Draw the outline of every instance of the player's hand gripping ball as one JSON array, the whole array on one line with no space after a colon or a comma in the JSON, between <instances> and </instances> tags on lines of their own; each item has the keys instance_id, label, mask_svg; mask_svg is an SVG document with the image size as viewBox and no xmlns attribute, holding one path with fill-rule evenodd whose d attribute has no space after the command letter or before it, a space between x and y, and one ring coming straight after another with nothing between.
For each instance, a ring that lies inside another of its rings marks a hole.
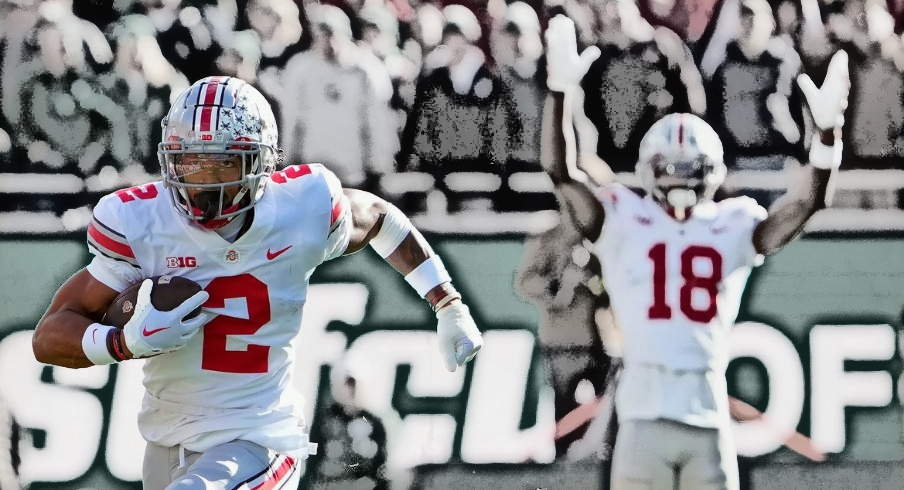
<instances>
[{"instance_id":1,"label":"player's hand gripping ball","mask_svg":"<svg viewBox=\"0 0 904 490\"><path fill-rule=\"evenodd\" d=\"M201 312L201 306L209 297L208 293L202 290L200 285L189 279L177 276L156 276L130 286L116 297L104 315L102 323L124 329L126 344L135 358L146 357L176 350L180 348L191 339L208 319L208 315Z\"/></svg>"}]
</instances>

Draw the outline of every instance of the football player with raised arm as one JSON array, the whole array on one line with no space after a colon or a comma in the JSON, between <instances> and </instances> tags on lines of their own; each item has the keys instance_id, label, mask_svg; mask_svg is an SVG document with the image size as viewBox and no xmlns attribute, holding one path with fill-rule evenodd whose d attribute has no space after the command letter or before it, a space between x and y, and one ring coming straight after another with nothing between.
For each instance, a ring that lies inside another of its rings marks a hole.
<instances>
[{"instance_id":1,"label":"football player with raised arm","mask_svg":"<svg viewBox=\"0 0 904 490\"><path fill-rule=\"evenodd\" d=\"M344 188L334 174L319 164L292 166L277 172L277 130L271 107L254 87L234 77L207 77L183 91L162 121L163 135L158 151L163 180L103 196L95 208L86 239L94 260L61 285L32 337L34 353L39 362L74 368L145 358L144 383L146 391L137 423L147 443L143 469L144 489L296 488L310 447L291 376L309 277L320 263L370 246L394 267L436 312L438 337L442 358L450 372L472 359L482 345L481 335L439 257L399 209L370 193ZM150 303L151 277L175 272L200 284L205 289L171 311L157 311ZM133 317L121 330L100 323L101 317L120 290L143 280ZM180 270L169 268L172 257L191 257ZM201 304L205 311L191 320L182 318Z\"/></svg>"},{"instance_id":2,"label":"football player with raised arm","mask_svg":"<svg viewBox=\"0 0 904 490\"><path fill-rule=\"evenodd\" d=\"M728 363L730 330L735 321L748 275L760 256L773 254L799 234L810 215L824 207L831 194L830 179L841 162L840 131L849 88L846 52L835 53L822 86L818 90L806 74L798 78L818 130L812 141L808 164L802 168L803 182L777 201L769 213L751 198L741 197L712 202L712 196L725 177L722 146L714 130L703 120L690 114L668 114L652 126L641 141L636 169L647 197L615 184L594 189L576 165L570 96L599 52L594 46L577 54L573 22L562 15L551 19L547 33L548 84L550 91L544 116L543 159L554 182L568 195L567 206L600 260L615 319L622 335L624 370L616 389L615 404L620 426L613 455L611 483L612 489L735 489L739 486L736 453L732 442L725 371Z\"/></svg>"}]
</instances>

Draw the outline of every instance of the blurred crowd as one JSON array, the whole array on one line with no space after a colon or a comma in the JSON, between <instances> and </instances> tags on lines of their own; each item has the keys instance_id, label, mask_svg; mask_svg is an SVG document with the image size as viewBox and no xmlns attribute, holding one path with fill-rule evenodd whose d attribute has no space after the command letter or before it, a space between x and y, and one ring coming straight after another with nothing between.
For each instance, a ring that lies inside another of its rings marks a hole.
<instances>
[{"instance_id":1,"label":"blurred crowd","mask_svg":"<svg viewBox=\"0 0 904 490\"><path fill-rule=\"evenodd\" d=\"M26 174L30 179L4 186L0 212L41 211L59 215L75 209L89 209L99 196L113 189L156 179L160 120L176 96L193 81L212 74L237 76L251 82L269 98L279 123L284 165L313 161L325 163L350 187L366 189L390 199L408 213L512 212L556 209L556 200L540 162L540 124L546 90L542 35L548 19L561 12L575 20L580 44L599 46L603 54L586 76L575 110L581 164L593 179L632 172L640 137L655 120L668 112L691 112L705 117L722 136L730 170L779 174L805 160L811 125L794 77L804 70L819 84L830 54L842 47L851 55L852 96L845 126L844 169L904 170L904 50L901 0L461 0L209 0L0 0L0 175ZM900 187L888 194L859 194L852 207L901 208ZM51 190L50 176L74 176L75 187ZM768 202L772 194L753 195Z\"/></svg>"}]
</instances>

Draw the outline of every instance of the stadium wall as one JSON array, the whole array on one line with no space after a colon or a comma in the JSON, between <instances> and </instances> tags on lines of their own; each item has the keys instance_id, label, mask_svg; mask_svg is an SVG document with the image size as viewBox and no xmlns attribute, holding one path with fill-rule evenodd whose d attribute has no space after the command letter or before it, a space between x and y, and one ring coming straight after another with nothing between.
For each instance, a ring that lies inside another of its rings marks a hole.
<instances>
[{"instance_id":1,"label":"stadium wall","mask_svg":"<svg viewBox=\"0 0 904 490\"><path fill-rule=\"evenodd\" d=\"M433 338L434 318L397 273L370 251L324 265L313 275L298 352L295 382L306 396L309 421L328 391L329 365L339 361L367 366L367 405L392 427L389 456L391 469L411 472L419 488L442 488L445 481L471 481L475 488L594 488L602 481L602 464L593 457L575 465L551 465L552 395L543 387L535 336L538 311L517 297L511 284L522 257L523 235L472 236L430 235L486 336L486 346L469 369L446 373ZM732 361L728 373L731 393L766 415L735 426L745 488L854 488L900 488L904 443L901 314L904 297L904 242L897 236L859 235L811 235L790 245L752 273L732 340ZM143 445L134 423L142 394L139 362L77 370L39 365L31 354L31 331L59 284L90 260L82 233L63 237L7 236L0 239L0 268L3 272L0 303L0 393L25 429L20 474L32 490L55 488L138 488ZM826 452L825 462L813 462L783 444L796 432L813 448Z\"/></svg>"}]
</instances>

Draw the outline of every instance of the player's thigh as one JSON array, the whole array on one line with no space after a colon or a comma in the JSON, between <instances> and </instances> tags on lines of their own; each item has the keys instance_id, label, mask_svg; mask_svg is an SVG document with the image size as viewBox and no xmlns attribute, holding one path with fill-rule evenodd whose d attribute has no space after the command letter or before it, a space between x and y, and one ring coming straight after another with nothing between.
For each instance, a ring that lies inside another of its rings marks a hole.
<instances>
[{"instance_id":1,"label":"player's thigh","mask_svg":"<svg viewBox=\"0 0 904 490\"><path fill-rule=\"evenodd\" d=\"M176 466L167 473L173 476L166 486L158 487L156 482L145 481L145 490L155 490L160 487L169 490L221 490L261 488L275 488L295 490L298 486L304 463L246 441L233 441L199 453L186 451L185 466L179 467L178 456L174 459L171 451L168 458L170 467ZM146 478L151 475L146 467ZM179 448L173 448L177 453Z\"/></svg>"},{"instance_id":2,"label":"player's thigh","mask_svg":"<svg viewBox=\"0 0 904 490\"><path fill-rule=\"evenodd\" d=\"M171 482L175 473L178 469L179 463L178 448L170 448L148 443L145 451L143 465L143 486L144 490L164 490Z\"/></svg>"},{"instance_id":3,"label":"player's thigh","mask_svg":"<svg viewBox=\"0 0 904 490\"><path fill-rule=\"evenodd\" d=\"M668 426L658 421L644 421L630 420L620 424L612 459L612 473L610 485L612 490L673 490L675 478L674 468L669 455L673 446L679 445L681 441L675 441Z\"/></svg>"},{"instance_id":4,"label":"player's thigh","mask_svg":"<svg viewBox=\"0 0 904 490\"><path fill-rule=\"evenodd\" d=\"M697 433L691 448L691 456L683 466L679 474L680 490L737 490L739 486L739 481L736 452L728 429L720 431L708 429L687 428Z\"/></svg>"}]
</instances>

